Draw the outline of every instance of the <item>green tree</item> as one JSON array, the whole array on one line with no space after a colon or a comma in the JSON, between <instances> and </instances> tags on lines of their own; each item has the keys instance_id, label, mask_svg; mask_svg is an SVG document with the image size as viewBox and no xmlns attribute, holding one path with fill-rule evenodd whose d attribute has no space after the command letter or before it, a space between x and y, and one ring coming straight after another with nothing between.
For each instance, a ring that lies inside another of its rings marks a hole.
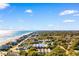
<instances>
[{"instance_id":1,"label":"green tree","mask_svg":"<svg viewBox=\"0 0 79 59\"><path fill-rule=\"evenodd\" d=\"M28 56L38 56L38 52L36 51L30 51L28 54Z\"/></svg>"},{"instance_id":2,"label":"green tree","mask_svg":"<svg viewBox=\"0 0 79 59\"><path fill-rule=\"evenodd\" d=\"M28 50L28 56L37 56L38 54L37 50L35 49L37 48L32 48Z\"/></svg>"},{"instance_id":3,"label":"green tree","mask_svg":"<svg viewBox=\"0 0 79 59\"><path fill-rule=\"evenodd\" d=\"M28 53L26 51L22 50L21 49L19 54L22 56L27 56Z\"/></svg>"},{"instance_id":4,"label":"green tree","mask_svg":"<svg viewBox=\"0 0 79 59\"><path fill-rule=\"evenodd\" d=\"M51 52L46 55L49 56L66 56L66 52L62 49L59 47L55 47Z\"/></svg>"}]
</instances>

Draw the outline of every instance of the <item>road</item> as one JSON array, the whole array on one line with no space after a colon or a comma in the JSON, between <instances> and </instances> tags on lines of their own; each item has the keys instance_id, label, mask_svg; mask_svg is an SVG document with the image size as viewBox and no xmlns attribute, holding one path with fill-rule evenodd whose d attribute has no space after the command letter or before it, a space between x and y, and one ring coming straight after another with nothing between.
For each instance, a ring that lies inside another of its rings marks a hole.
<instances>
[{"instance_id":1,"label":"road","mask_svg":"<svg viewBox=\"0 0 79 59\"><path fill-rule=\"evenodd\" d=\"M31 37L31 35L29 36L25 39L19 43L15 46L12 46L14 47L9 50L11 51L16 51L16 48L18 48L18 46L22 44L24 42Z\"/></svg>"},{"instance_id":2,"label":"road","mask_svg":"<svg viewBox=\"0 0 79 59\"><path fill-rule=\"evenodd\" d=\"M69 51L62 46L58 46L62 49L65 50L67 55L69 55Z\"/></svg>"}]
</instances>

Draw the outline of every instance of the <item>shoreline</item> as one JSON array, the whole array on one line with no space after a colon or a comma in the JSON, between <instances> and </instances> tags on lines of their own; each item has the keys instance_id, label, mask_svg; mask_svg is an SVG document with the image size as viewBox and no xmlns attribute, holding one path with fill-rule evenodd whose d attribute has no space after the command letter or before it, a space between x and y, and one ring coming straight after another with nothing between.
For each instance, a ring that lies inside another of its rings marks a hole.
<instances>
[{"instance_id":1,"label":"shoreline","mask_svg":"<svg viewBox=\"0 0 79 59\"><path fill-rule=\"evenodd\" d=\"M29 33L22 34L22 35L10 38L9 38L2 42L0 42L0 46L4 45L12 41L14 41L25 35L27 35L32 33L34 32L27 32Z\"/></svg>"}]
</instances>

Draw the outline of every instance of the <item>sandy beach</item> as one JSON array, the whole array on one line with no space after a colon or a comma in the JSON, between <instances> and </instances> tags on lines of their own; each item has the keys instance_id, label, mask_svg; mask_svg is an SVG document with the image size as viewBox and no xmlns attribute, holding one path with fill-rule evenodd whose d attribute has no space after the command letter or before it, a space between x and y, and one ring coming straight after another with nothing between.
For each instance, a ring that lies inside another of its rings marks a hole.
<instances>
[{"instance_id":1,"label":"sandy beach","mask_svg":"<svg viewBox=\"0 0 79 59\"><path fill-rule=\"evenodd\" d=\"M4 45L12 41L16 41L15 40L20 38L21 37L25 35L27 35L31 33L34 33L32 32L28 32L30 33L26 33L20 36L16 36L16 37L9 38L6 40L2 42L0 42L0 46L3 45Z\"/></svg>"}]
</instances>

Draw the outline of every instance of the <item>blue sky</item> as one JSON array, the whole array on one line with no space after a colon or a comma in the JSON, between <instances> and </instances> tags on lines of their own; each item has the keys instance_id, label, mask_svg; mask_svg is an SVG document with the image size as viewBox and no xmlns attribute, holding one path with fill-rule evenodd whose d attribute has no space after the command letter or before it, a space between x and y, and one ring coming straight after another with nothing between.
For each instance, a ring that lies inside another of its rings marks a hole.
<instances>
[{"instance_id":1,"label":"blue sky","mask_svg":"<svg viewBox=\"0 0 79 59\"><path fill-rule=\"evenodd\" d=\"M46 4L41 3L43 4L40 4L36 3L38 4L27 3L23 4L25 3L9 3L5 4L0 4L0 29L7 29L22 30L79 30L79 4L65 4L57 3L57 4L55 3L48 4L44 3Z\"/></svg>"}]
</instances>

